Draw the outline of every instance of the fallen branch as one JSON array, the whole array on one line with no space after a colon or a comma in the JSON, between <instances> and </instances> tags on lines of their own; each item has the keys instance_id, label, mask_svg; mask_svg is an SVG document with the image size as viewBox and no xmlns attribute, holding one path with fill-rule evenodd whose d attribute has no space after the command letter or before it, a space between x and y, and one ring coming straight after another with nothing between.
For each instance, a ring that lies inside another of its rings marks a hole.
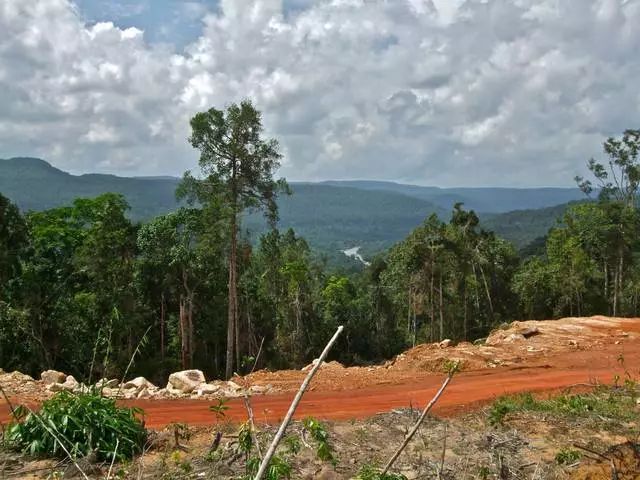
<instances>
[{"instance_id":1,"label":"fallen branch","mask_svg":"<svg viewBox=\"0 0 640 480\"><path fill-rule=\"evenodd\" d=\"M293 400L289 409L262 461L254 479L255 480L261 480L267 469L270 461L274 454L276 449L282 438L287 427L290 422L297 407L317 370L321 367L330 350L344 328L341 325L328 343L320 356L316 365L310 370Z\"/></svg>"},{"instance_id":2,"label":"fallen branch","mask_svg":"<svg viewBox=\"0 0 640 480\"><path fill-rule=\"evenodd\" d=\"M439 390L423 411L420 417L401 445L390 459L382 471L382 475L385 475L409 443L418 430L429 412L442 395L455 374L457 370L457 365L456 365L450 369L447 376Z\"/></svg>"},{"instance_id":3,"label":"fallen branch","mask_svg":"<svg viewBox=\"0 0 640 480\"><path fill-rule=\"evenodd\" d=\"M604 460L609 462L612 472L612 480L618 480L618 473L613 458L607 456L589 448L579 444L575 443L572 445L577 448L592 454Z\"/></svg>"}]
</instances>

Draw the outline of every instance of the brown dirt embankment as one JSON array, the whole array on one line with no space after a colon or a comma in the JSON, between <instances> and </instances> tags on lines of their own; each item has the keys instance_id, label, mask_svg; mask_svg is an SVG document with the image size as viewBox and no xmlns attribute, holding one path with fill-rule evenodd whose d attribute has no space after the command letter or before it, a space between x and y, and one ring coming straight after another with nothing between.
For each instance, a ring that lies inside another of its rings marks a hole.
<instances>
[{"instance_id":1,"label":"brown dirt embankment","mask_svg":"<svg viewBox=\"0 0 640 480\"><path fill-rule=\"evenodd\" d=\"M372 367L357 367L347 368L332 362L321 369L299 407L297 418L312 415L321 419L341 420L364 417L412 405L420 409L433 395L443 378L442 368L446 360L459 360L463 370L454 380L434 410L435 414L451 416L474 409L499 395L524 391L548 391L590 381L609 382L625 368L635 376L640 373L640 319L591 317L544 321L516 322L492 334L482 346L464 343L454 346L439 344L419 345L383 365ZM252 397L254 412L258 421L277 422L283 417L306 372L290 370L273 372L259 371L245 378L250 385L269 385L279 393ZM215 417L208 409L211 401L185 400L134 400L123 403L141 407L145 410L147 427L160 428L172 422L205 425L215 423ZM227 415L230 420L244 420L246 415L241 400L232 400ZM29 395L21 395L19 386L3 385L16 401L37 401ZM0 422L7 419L9 408L0 400Z\"/></svg>"}]
</instances>

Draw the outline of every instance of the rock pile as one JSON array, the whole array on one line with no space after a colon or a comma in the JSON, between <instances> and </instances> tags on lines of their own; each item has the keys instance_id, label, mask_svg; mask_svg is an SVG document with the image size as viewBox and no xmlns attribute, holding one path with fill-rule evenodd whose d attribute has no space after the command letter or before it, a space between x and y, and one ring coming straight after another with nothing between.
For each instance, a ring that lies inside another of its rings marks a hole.
<instances>
[{"instance_id":1,"label":"rock pile","mask_svg":"<svg viewBox=\"0 0 640 480\"><path fill-rule=\"evenodd\" d=\"M221 397L229 398L242 396L245 392L241 386L231 381L226 382L222 381L207 382L203 372L199 370L188 370L174 373L169 376L168 385L164 388L158 387L143 377L138 377L122 383L116 379L101 379L92 386L86 385L77 381L73 376L53 370L49 370L42 373L39 381L19 372L7 373L0 369L0 384L10 396L17 396L24 400L42 400L48 398L56 392L65 391L78 393L87 392L94 388L101 391L103 395L111 398L130 399L213 399ZM263 394L271 392L273 387L261 385L248 388L247 394Z\"/></svg>"}]
</instances>

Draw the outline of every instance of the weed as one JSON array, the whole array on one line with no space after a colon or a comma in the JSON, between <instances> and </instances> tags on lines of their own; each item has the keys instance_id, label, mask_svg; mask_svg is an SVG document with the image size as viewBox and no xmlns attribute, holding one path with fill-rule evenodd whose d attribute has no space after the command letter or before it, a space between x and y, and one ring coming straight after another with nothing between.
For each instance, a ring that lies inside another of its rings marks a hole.
<instances>
[{"instance_id":1,"label":"weed","mask_svg":"<svg viewBox=\"0 0 640 480\"><path fill-rule=\"evenodd\" d=\"M251 426L250 422L246 422L241 425L238 435L238 450L243 453L248 457L254 445Z\"/></svg>"},{"instance_id":2,"label":"weed","mask_svg":"<svg viewBox=\"0 0 640 480\"><path fill-rule=\"evenodd\" d=\"M407 480L406 476L400 474L388 473L383 474L369 465L365 465L360 470L357 475L356 480Z\"/></svg>"},{"instance_id":3,"label":"weed","mask_svg":"<svg viewBox=\"0 0 640 480\"><path fill-rule=\"evenodd\" d=\"M492 405L488 415L490 424L494 426L502 424L506 415L513 412L522 411L532 411L552 413L561 415L604 418L604 417L625 420L634 417L635 397L625 391L610 387L606 387L591 394L563 395L546 400L535 399L530 393L501 397L496 400Z\"/></svg>"},{"instance_id":4,"label":"weed","mask_svg":"<svg viewBox=\"0 0 640 480\"><path fill-rule=\"evenodd\" d=\"M278 480L289 479L291 478L292 468L291 464L280 456L275 455L272 458L266 471L266 480ZM243 477L243 480L252 480L258 471L260 464L260 458L252 458L247 463L247 476Z\"/></svg>"},{"instance_id":5,"label":"weed","mask_svg":"<svg viewBox=\"0 0 640 480\"><path fill-rule=\"evenodd\" d=\"M227 404L229 400L226 398L219 398L216 405L209 406L209 411L213 412L216 418L216 430L218 424L220 420L226 419L226 411L230 408Z\"/></svg>"},{"instance_id":6,"label":"weed","mask_svg":"<svg viewBox=\"0 0 640 480\"><path fill-rule=\"evenodd\" d=\"M317 455L320 460L331 462L335 466L337 463L337 459L333 453L333 449L329 443L329 436L324 426L315 419L310 416L303 421L304 429L310 432L311 436L317 443Z\"/></svg>"},{"instance_id":7,"label":"weed","mask_svg":"<svg viewBox=\"0 0 640 480\"><path fill-rule=\"evenodd\" d=\"M283 440L286 450L289 454L296 455L301 449L301 445L300 438L296 435L288 435Z\"/></svg>"},{"instance_id":8,"label":"weed","mask_svg":"<svg viewBox=\"0 0 640 480\"><path fill-rule=\"evenodd\" d=\"M561 449L555 456L555 461L560 465L569 465L574 463L580 459L582 455L579 451L570 449Z\"/></svg>"},{"instance_id":9,"label":"weed","mask_svg":"<svg viewBox=\"0 0 640 480\"><path fill-rule=\"evenodd\" d=\"M9 427L7 435L10 444L28 454L37 455L63 456L65 452L59 442L64 442L71 455L75 458L96 454L98 460L109 461L113 458L115 451L115 459L120 461L132 458L136 454L141 453L147 437L146 431L136 415L142 413L141 409L117 407L114 399L103 397L96 393L73 394L66 392L59 392L43 403L41 410L37 413L32 412L23 407L17 407L16 420Z\"/></svg>"},{"instance_id":10,"label":"weed","mask_svg":"<svg viewBox=\"0 0 640 480\"><path fill-rule=\"evenodd\" d=\"M478 471L478 475L481 480L487 480L489 477L491 472L489 468L486 466L481 466Z\"/></svg>"},{"instance_id":11,"label":"weed","mask_svg":"<svg viewBox=\"0 0 640 480\"><path fill-rule=\"evenodd\" d=\"M360 427L354 431L358 442L360 444L365 444L368 438L368 434L366 429L362 427Z\"/></svg>"}]
</instances>

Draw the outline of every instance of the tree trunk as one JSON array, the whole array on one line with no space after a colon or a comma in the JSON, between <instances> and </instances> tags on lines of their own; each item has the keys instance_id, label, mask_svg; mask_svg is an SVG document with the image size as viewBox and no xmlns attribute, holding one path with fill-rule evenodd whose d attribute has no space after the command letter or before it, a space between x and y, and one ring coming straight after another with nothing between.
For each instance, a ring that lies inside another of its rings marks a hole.
<instances>
[{"instance_id":1,"label":"tree trunk","mask_svg":"<svg viewBox=\"0 0 640 480\"><path fill-rule=\"evenodd\" d=\"M614 287L613 304L612 315L615 317L617 313L617 292L618 274L618 270L616 269L614 276Z\"/></svg>"},{"instance_id":2,"label":"tree trunk","mask_svg":"<svg viewBox=\"0 0 640 480\"><path fill-rule=\"evenodd\" d=\"M439 292L440 314L440 323L439 327L440 331L440 340L442 341L444 338L444 316L443 307L444 309L443 300L443 283L442 272L440 272L440 288Z\"/></svg>"},{"instance_id":3,"label":"tree trunk","mask_svg":"<svg viewBox=\"0 0 640 480\"><path fill-rule=\"evenodd\" d=\"M618 286L618 304L620 305L622 302L623 294L622 296L623 284L624 259L623 252L620 253L619 263ZM617 310L621 310L620 306Z\"/></svg>"},{"instance_id":4,"label":"tree trunk","mask_svg":"<svg viewBox=\"0 0 640 480\"><path fill-rule=\"evenodd\" d=\"M484 271L481 265L479 267L480 269L486 293L489 304L490 311L492 315L492 317L494 312L492 299Z\"/></svg>"},{"instance_id":5,"label":"tree trunk","mask_svg":"<svg viewBox=\"0 0 640 480\"><path fill-rule=\"evenodd\" d=\"M434 290L434 276L433 263L431 267L430 290L430 333L429 338L432 343L434 341L433 337L435 322L435 313Z\"/></svg>"},{"instance_id":6,"label":"tree trunk","mask_svg":"<svg viewBox=\"0 0 640 480\"><path fill-rule=\"evenodd\" d=\"M462 279L463 301L463 337L466 341L468 337L468 312L467 297L466 278Z\"/></svg>"},{"instance_id":7,"label":"tree trunk","mask_svg":"<svg viewBox=\"0 0 640 480\"><path fill-rule=\"evenodd\" d=\"M193 368L193 364L195 349L194 331L193 318L193 297L190 295L187 300L187 322L189 335L188 338L188 350L189 364L189 368Z\"/></svg>"},{"instance_id":8,"label":"tree trunk","mask_svg":"<svg viewBox=\"0 0 640 480\"><path fill-rule=\"evenodd\" d=\"M608 278L609 274L608 267L608 263L605 259L603 268L604 272L604 297L607 303L608 305L609 303L609 297Z\"/></svg>"},{"instance_id":9,"label":"tree trunk","mask_svg":"<svg viewBox=\"0 0 640 480\"><path fill-rule=\"evenodd\" d=\"M186 370L187 368L187 338L185 330L186 330L186 309L185 300L183 294L180 297L180 305L179 320L180 328L181 350L181 360L182 368Z\"/></svg>"},{"instance_id":10,"label":"tree trunk","mask_svg":"<svg viewBox=\"0 0 640 480\"><path fill-rule=\"evenodd\" d=\"M236 300L237 296L236 273L236 266L237 232L236 230L237 224L235 209L231 218L231 253L229 263L228 303L227 347L226 358L226 379L231 378L233 374L234 362L235 331L236 325Z\"/></svg>"},{"instance_id":11,"label":"tree trunk","mask_svg":"<svg viewBox=\"0 0 640 480\"><path fill-rule=\"evenodd\" d=\"M160 316L160 348L161 360L164 360L165 352L165 341L164 337L165 331L165 298L164 291L161 295Z\"/></svg>"}]
</instances>

